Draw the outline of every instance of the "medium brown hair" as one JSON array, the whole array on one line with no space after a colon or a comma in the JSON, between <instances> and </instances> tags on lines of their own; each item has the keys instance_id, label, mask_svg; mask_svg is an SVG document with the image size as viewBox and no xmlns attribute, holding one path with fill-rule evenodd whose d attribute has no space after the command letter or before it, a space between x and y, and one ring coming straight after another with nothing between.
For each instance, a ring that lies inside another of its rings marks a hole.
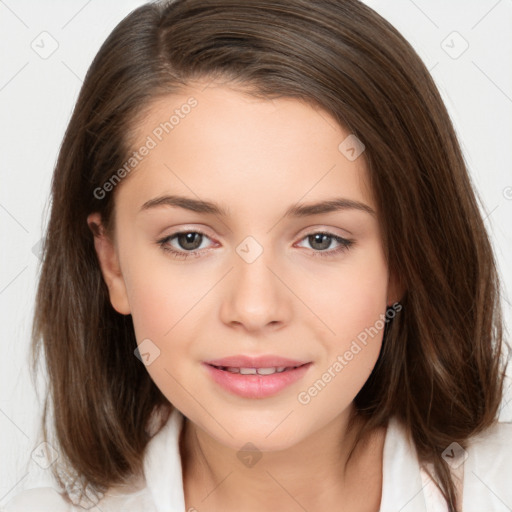
<instances>
[{"instance_id":1,"label":"medium brown hair","mask_svg":"<svg viewBox=\"0 0 512 512\"><path fill-rule=\"evenodd\" d=\"M113 232L114 192L100 199L95 194L128 159L138 121L155 98L180 90L193 80L220 78L263 98L295 97L321 107L367 147L363 154L377 203L388 265L403 284L402 310L386 328L381 353L371 376L355 399L356 409L365 422L361 437L396 416L412 437L421 461L431 463L451 512L458 508L453 480L441 454L454 440L464 447L470 437L495 423L503 388L502 333L498 279L493 253L451 121L431 76L409 43L382 17L357 0L180 0L142 5L121 21L104 43L88 71L61 147L52 182L52 202L36 304L32 348L34 372L42 348L50 382L41 426L47 439L49 407L62 462L96 490L103 490L141 472L144 450L150 437L145 426L157 406L171 406L133 353L137 345L131 317L119 314L111 306L86 219L91 212L100 212L107 231ZM61 486L64 482L55 464L53 473Z\"/></svg>"}]
</instances>

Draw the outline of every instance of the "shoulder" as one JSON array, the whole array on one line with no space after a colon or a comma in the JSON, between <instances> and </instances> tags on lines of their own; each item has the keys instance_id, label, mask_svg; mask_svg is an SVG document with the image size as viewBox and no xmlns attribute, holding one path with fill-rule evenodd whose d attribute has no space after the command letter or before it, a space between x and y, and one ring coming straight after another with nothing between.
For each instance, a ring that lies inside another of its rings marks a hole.
<instances>
[{"instance_id":1,"label":"shoulder","mask_svg":"<svg viewBox=\"0 0 512 512\"><path fill-rule=\"evenodd\" d=\"M131 487L114 487L110 489L97 501L90 501L80 505L74 505L67 500L62 493L51 487L41 487L26 490L17 495L3 507L0 508L0 512L84 512L84 510L91 512L156 512L152 497L146 487L135 489Z\"/></svg>"},{"instance_id":2,"label":"shoulder","mask_svg":"<svg viewBox=\"0 0 512 512\"><path fill-rule=\"evenodd\" d=\"M72 512L74 508L70 503L65 500L64 496L52 487L40 487L23 491L10 500L6 505L1 508L1 512Z\"/></svg>"},{"instance_id":3,"label":"shoulder","mask_svg":"<svg viewBox=\"0 0 512 512\"><path fill-rule=\"evenodd\" d=\"M482 432L472 437L469 444L477 449L482 446L499 448L503 448L510 451L512 449L510 436L512 432L512 422L497 421L491 426Z\"/></svg>"},{"instance_id":4,"label":"shoulder","mask_svg":"<svg viewBox=\"0 0 512 512\"><path fill-rule=\"evenodd\" d=\"M464 503L476 508L484 506L497 511L505 510L509 512L512 505L512 422L497 422L486 430L470 439L464 457Z\"/></svg>"},{"instance_id":5,"label":"shoulder","mask_svg":"<svg viewBox=\"0 0 512 512\"><path fill-rule=\"evenodd\" d=\"M503 512L512 512L512 423L499 421L478 434L471 437L463 447L454 442L442 452L443 459L449 466L461 494L464 512L480 512L484 511ZM433 474L432 464L422 464L417 456L415 447L400 422L392 418L389 424L384 453L382 500L382 511L397 510L396 506L400 505L403 511L407 510L447 511L445 501L425 468ZM410 497L413 488L414 499Z\"/></svg>"},{"instance_id":6,"label":"shoulder","mask_svg":"<svg viewBox=\"0 0 512 512\"><path fill-rule=\"evenodd\" d=\"M472 437L468 440L466 459L467 465L474 469L478 466L481 470L499 467L503 469L507 468L509 477L511 476L512 468L512 422L497 422L486 430Z\"/></svg>"}]
</instances>

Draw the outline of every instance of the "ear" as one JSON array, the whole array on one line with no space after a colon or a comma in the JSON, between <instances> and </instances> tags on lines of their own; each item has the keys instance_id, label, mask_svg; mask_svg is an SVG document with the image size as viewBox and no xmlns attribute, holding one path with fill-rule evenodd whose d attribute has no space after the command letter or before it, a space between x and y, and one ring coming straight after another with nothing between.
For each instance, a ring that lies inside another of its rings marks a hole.
<instances>
[{"instance_id":1,"label":"ear","mask_svg":"<svg viewBox=\"0 0 512 512\"><path fill-rule=\"evenodd\" d=\"M397 302L400 302L405 292L405 288L401 282L399 277L396 272L390 271L389 275L388 284L387 301L387 305L390 306Z\"/></svg>"},{"instance_id":2,"label":"ear","mask_svg":"<svg viewBox=\"0 0 512 512\"><path fill-rule=\"evenodd\" d=\"M94 236L94 243L96 252L104 280L108 288L110 300L113 307L118 313L126 315L131 313L127 295L125 283L121 271L116 248L113 242L107 235L101 221L101 215L96 212L91 214L87 218L87 223Z\"/></svg>"}]
</instances>

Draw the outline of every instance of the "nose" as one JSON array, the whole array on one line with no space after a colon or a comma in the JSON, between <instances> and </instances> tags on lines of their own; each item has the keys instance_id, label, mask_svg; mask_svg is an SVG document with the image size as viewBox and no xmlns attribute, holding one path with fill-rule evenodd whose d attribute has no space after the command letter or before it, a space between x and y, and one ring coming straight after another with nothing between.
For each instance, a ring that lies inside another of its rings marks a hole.
<instances>
[{"instance_id":1,"label":"nose","mask_svg":"<svg viewBox=\"0 0 512 512\"><path fill-rule=\"evenodd\" d=\"M234 267L227 278L223 291L223 298L220 310L220 316L223 323L232 327L252 332L264 330L276 330L289 323L292 313L292 294L283 283L285 279L281 276L275 261L270 251L264 250L256 260L251 262L246 261L235 253L233 258Z\"/></svg>"}]
</instances>

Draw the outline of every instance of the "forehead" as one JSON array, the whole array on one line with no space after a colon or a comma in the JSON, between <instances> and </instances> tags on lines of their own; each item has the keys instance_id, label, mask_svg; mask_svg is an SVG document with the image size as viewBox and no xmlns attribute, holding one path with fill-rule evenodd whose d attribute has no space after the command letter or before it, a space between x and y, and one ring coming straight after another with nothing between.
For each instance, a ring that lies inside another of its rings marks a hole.
<instances>
[{"instance_id":1,"label":"forehead","mask_svg":"<svg viewBox=\"0 0 512 512\"><path fill-rule=\"evenodd\" d=\"M347 154L347 148L354 146L351 133L339 126L329 113L309 103L293 98L263 99L226 85L198 84L183 89L178 93L158 98L145 111L134 128L136 137L132 150L139 153L136 165L120 188L126 188L122 195L133 205L140 205L151 196L178 190L202 198L223 201L227 206L237 204L242 208L262 207L262 198L268 204L289 204L301 201L320 200L339 195L355 200L373 204L367 180L364 153L354 159L354 152Z\"/></svg>"}]
</instances>

